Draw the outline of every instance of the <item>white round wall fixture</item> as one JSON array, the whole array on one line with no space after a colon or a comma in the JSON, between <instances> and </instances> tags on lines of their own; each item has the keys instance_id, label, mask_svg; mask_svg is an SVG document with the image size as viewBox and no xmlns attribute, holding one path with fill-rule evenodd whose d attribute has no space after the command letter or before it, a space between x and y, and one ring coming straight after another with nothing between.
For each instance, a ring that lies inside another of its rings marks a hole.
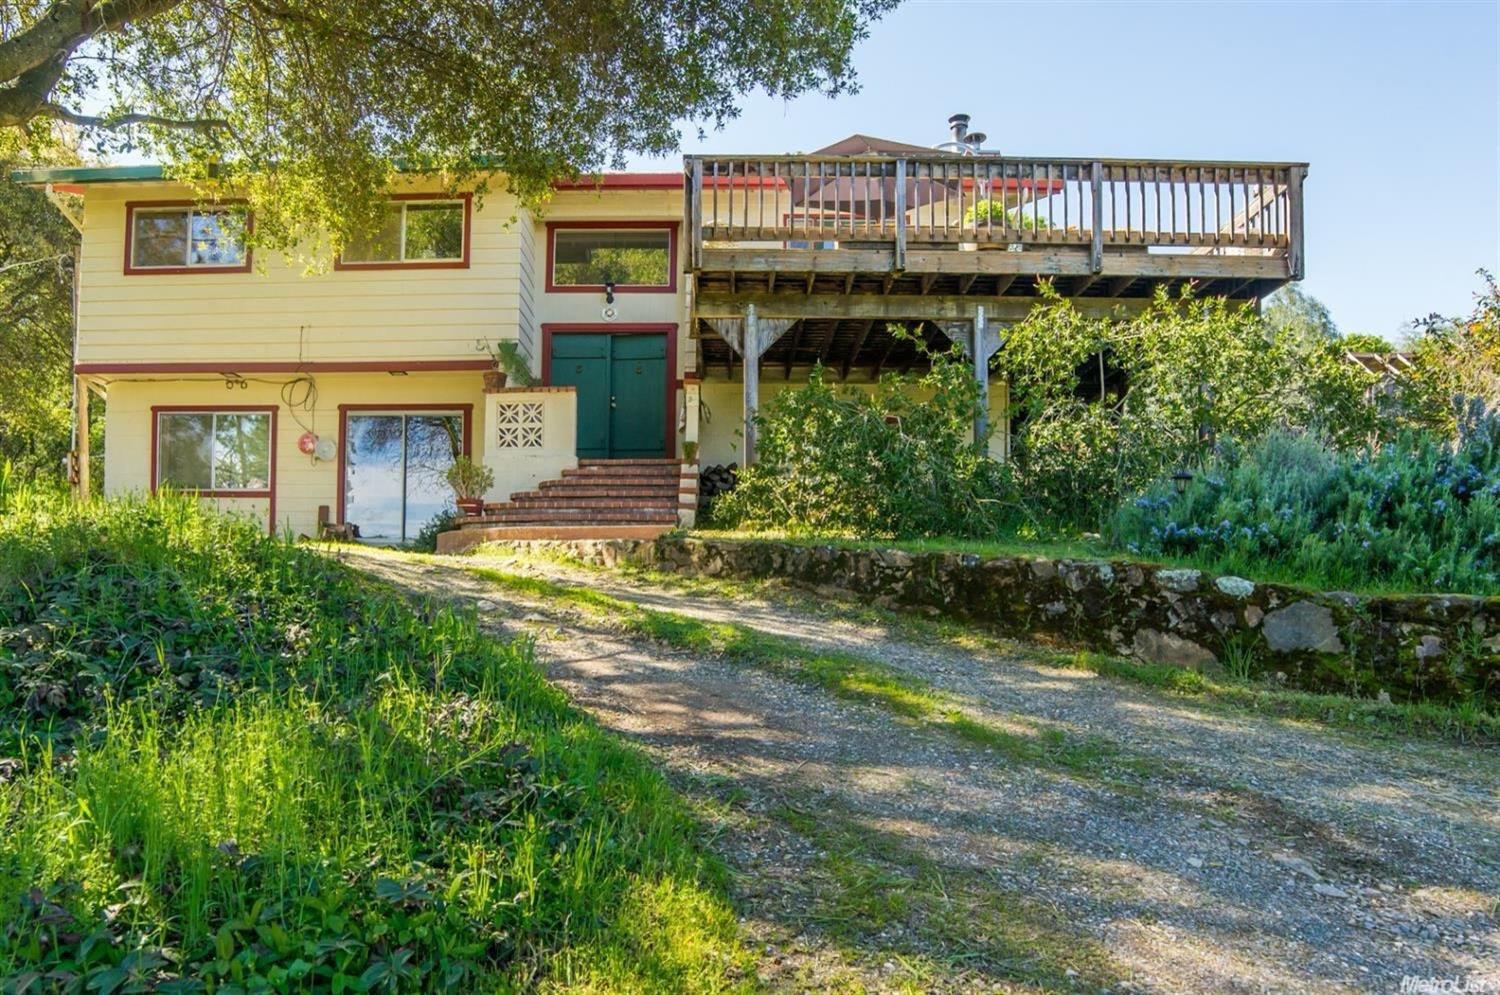
<instances>
[{"instance_id":1,"label":"white round wall fixture","mask_svg":"<svg viewBox=\"0 0 1500 995\"><path fill-rule=\"evenodd\" d=\"M618 312L615 306L611 305L607 305L601 310L601 315L604 321L612 321L616 320L618 316Z\"/></svg>"},{"instance_id":2,"label":"white round wall fixture","mask_svg":"<svg viewBox=\"0 0 1500 995\"><path fill-rule=\"evenodd\" d=\"M315 458L321 461L329 461L335 458L336 452L336 447L333 439L325 437L319 437L316 443L313 454Z\"/></svg>"}]
</instances>

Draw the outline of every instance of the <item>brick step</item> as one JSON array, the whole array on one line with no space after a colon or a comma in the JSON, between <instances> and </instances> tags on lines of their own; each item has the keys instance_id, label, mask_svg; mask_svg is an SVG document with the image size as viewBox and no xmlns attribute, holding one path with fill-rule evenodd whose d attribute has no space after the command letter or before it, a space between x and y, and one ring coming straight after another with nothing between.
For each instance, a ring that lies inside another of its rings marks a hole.
<instances>
[{"instance_id":1,"label":"brick step","mask_svg":"<svg viewBox=\"0 0 1500 995\"><path fill-rule=\"evenodd\" d=\"M593 480L634 479L677 480L680 476L680 470L674 466L621 466L565 468L560 472L563 479L588 479Z\"/></svg>"},{"instance_id":2,"label":"brick step","mask_svg":"<svg viewBox=\"0 0 1500 995\"><path fill-rule=\"evenodd\" d=\"M680 479L677 475L597 473L573 474L563 470L564 476L555 480L543 481L538 484L538 489L550 489L556 487L608 487L621 486L658 488L675 487L679 485Z\"/></svg>"},{"instance_id":3,"label":"brick step","mask_svg":"<svg viewBox=\"0 0 1500 995\"><path fill-rule=\"evenodd\" d=\"M679 499L674 495L645 498L638 497L530 498L515 500L507 504L496 506L495 510L501 511L511 508L545 509L549 508L572 509L600 508L605 509L676 509Z\"/></svg>"},{"instance_id":4,"label":"brick step","mask_svg":"<svg viewBox=\"0 0 1500 995\"><path fill-rule=\"evenodd\" d=\"M607 468L625 466L663 466L680 467L681 461L676 459L662 458L603 459L593 458L595 459L579 459L579 467L602 467Z\"/></svg>"},{"instance_id":5,"label":"brick step","mask_svg":"<svg viewBox=\"0 0 1500 995\"><path fill-rule=\"evenodd\" d=\"M620 523L651 523L674 524L677 519L676 509L605 508L600 509L542 508L517 508L506 506L479 516L462 519L462 527L481 526L489 524L545 523L602 525Z\"/></svg>"},{"instance_id":6,"label":"brick step","mask_svg":"<svg viewBox=\"0 0 1500 995\"><path fill-rule=\"evenodd\" d=\"M558 501L564 498L617 497L620 498L676 498L676 488L646 488L646 486L606 486L606 488L592 488L592 486L576 486L576 488L542 488L538 491L517 491L510 495L510 501Z\"/></svg>"},{"instance_id":7,"label":"brick step","mask_svg":"<svg viewBox=\"0 0 1500 995\"><path fill-rule=\"evenodd\" d=\"M682 483L675 477L602 477L594 481L587 477L569 477L563 480L545 480L537 485L537 490L549 493L560 491L564 494L607 491L645 491L654 494L665 494L676 491Z\"/></svg>"},{"instance_id":8,"label":"brick step","mask_svg":"<svg viewBox=\"0 0 1500 995\"><path fill-rule=\"evenodd\" d=\"M510 495L510 501L531 497L648 497L665 497L676 493L678 486L674 480L633 480L623 483L603 483L590 480L543 480L534 491L517 491Z\"/></svg>"}]
</instances>

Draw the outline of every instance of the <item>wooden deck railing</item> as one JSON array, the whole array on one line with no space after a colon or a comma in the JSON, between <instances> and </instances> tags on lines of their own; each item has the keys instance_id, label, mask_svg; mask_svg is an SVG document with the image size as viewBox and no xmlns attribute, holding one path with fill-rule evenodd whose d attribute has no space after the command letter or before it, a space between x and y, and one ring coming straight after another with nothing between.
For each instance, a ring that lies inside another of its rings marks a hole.
<instances>
[{"instance_id":1,"label":"wooden deck railing","mask_svg":"<svg viewBox=\"0 0 1500 995\"><path fill-rule=\"evenodd\" d=\"M1277 163L965 156L935 153L921 156L692 156L685 158L687 215L691 222L693 267L701 268L705 243L785 242L798 247L891 246L897 269L903 268L907 247L998 243L1021 248L1069 247L1088 252L1097 273L1105 250L1139 246L1190 253L1286 257L1291 279L1303 276L1303 181L1306 163Z\"/></svg>"}]
</instances>

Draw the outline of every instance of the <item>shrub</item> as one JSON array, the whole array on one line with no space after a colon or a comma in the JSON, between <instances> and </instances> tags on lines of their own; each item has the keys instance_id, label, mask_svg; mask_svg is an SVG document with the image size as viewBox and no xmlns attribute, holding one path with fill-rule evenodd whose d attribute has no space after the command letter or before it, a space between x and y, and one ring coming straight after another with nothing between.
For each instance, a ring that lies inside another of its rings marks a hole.
<instances>
[{"instance_id":1,"label":"shrub","mask_svg":"<svg viewBox=\"0 0 1500 995\"><path fill-rule=\"evenodd\" d=\"M990 535L1011 512L1002 500L1006 493L1005 471L970 441L979 392L965 365L937 355L929 372L913 378L886 376L875 391L834 388L821 368L815 369L807 386L779 393L758 415L757 463L740 472L737 488L713 502L714 523L732 527L868 537L975 536Z\"/></svg>"},{"instance_id":2,"label":"shrub","mask_svg":"<svg viewBox=\"0 0 1500 995\"><path fill-rule=\"evenodd\" d=\"M492 470L484 464L476 464L468 456L458 456L445 473L445 479L460 500L479 498L494 486L495 478Z\"/></svg>"},{"instance_id":3,"label":"shrub","mask_svg":"<svg viewBox=\"0 0 1500 995\"><path fill-rule=\"evenodd\" d=\"M1132 553L1188 559L1210 569L1253 576L1271 576L1324 588L1376 587L1489 594L1500 593L1500 417L1472 410L1464 420L1460 442L1448 443L1426 434L1409 434L1370 453L1339 451L1314 434L1274 433L1246 447L1232 447L1207 465L1180 497L1165 480L1119 509L1110 525L1111 541Z\"/></svg>"},{"instance_id":4,"label":"shrub","mask_svg":"<svg viewBox=\"0 0 1500 995\"><path fill-rule=\"evenodd\" d=\"M34 990L40 973L47 991L508 991L545 986L549 978L590 990L725 992L745 960L717 874L691 842L697 829L679 801L642 759L573 710L532 664L529 644L486 640L470 619L433 605L411 606L327 557L270 538L252 524L213 516L184 498L90 505L7 485L0 506L0 991Z\"/></svg>"},{"instance_id":5,"label":"shrub","mask_svg":"<svg viewBox=\"0 0 1500 995\"><path fill-rule=\"evenodd\" d=\"M1008 331L996 364L1009 380L1016 428L1013 449L1018 493L1035 505L1037 518L1060 527L1096 529L1119 502L1175 467L1198 464L1220 441L1251 441L1280 426L1317 424L1343 444L1363 443L1376 425L1363 394L1372 377L1346 363L1328 342L1307 347L1298 336L1276 334L1253 311L1218 298L1196 298L1187 290L1175 298L1160 290L1146 311L1125 320L1089 317L1044 285L1044 302ZM1124 396L1082 399L1076 393L1079 366L1101 355L1124 376Z\"/></svg>"},{"instance_id":6,"label":"shrub","mask_svg":"<svg viewBox=\"0 0 1500 995\"><path fill-rule=\"evenodd\" d=\"M461 516L455 510L445 509L423 524L417 535L408 542L404 548L417 552L431 553L436 551L438 534L459 528L458 522Z\"/></svg>"}]
</instances>

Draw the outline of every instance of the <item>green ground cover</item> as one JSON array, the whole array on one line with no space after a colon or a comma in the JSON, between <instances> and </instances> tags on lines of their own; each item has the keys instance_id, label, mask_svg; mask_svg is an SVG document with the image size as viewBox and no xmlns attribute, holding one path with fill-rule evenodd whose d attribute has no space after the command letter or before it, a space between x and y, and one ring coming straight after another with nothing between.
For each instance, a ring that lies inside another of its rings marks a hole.
<instances>
[{"instance_id":1,"label":"green ground cover","mask_svg":"<svg viewBox=\"0 0 1500 995\"><path fill-rule=\"evenodd\" d=\"M752 965L723 892L723 871L697 846L698 823L643 757L601 731L543 679L525 642L501 643L482 637L470 619L436 607L414 607L336 563L175 499L77 506L56 495L10 488L0 502L0 991L543 991L718 992L748 988Z\"/></svg>"}]
</instances>

